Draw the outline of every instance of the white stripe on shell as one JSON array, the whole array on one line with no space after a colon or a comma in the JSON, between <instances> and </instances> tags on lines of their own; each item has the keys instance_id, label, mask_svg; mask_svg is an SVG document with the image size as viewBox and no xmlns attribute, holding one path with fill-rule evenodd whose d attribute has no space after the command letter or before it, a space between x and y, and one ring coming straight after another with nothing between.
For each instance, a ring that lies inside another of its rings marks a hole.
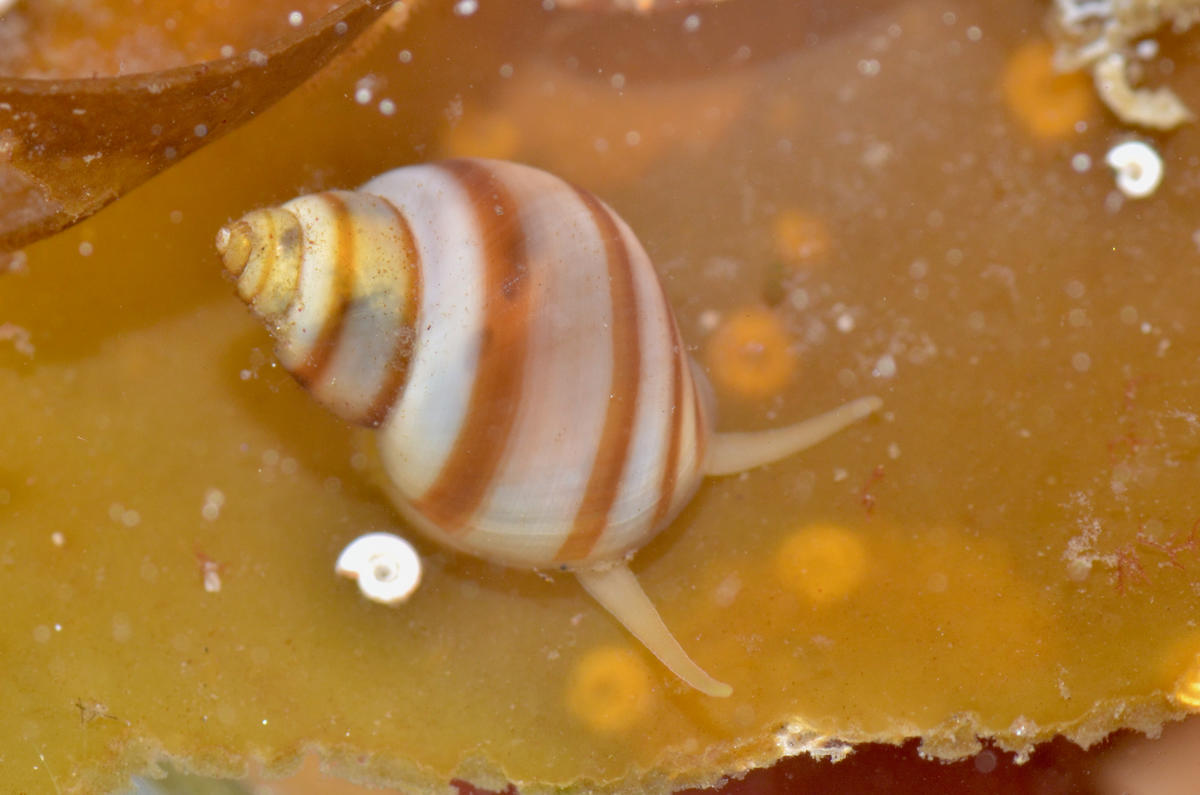
<instances>
[{"instance_id":1,"label":"white stripe on shell","mask_svg":"<svg viewBox=\"0 0 1200 795\"><path fill-rule=\"evenodd\" d=\"M278 352L283 366L290 371L302 370L327 324L338 291L334 289L338 256L338 234L335 217L328 203L319 195L306 195L285 203L281 208L295 214L300 223L303 234L303 257L297 282L297 294L291 303L282 324L287 330L279 338L287 340L287 346Z\"/></svg>"},{"instance_id":2,"label":"white stripe on shell","mask_svg":"<svg viewBox=\"0 0 1200 795\"><path fill-rule=\"evenodd\" d=\"M342 326L327 366L317 383L312 385L326 404L336 406L340 416L355 422L364 421L385 386L393 378L392 366L399 338L408 332L402 328L403 296L396 294L397 286L403 286L404 250L395 242L402 233L390 208L380 198L358 193L343 193L339 196L354 223L352 227L355 264L348 290L355 298L345 309Z\"/></svg>"},{"instance_id":3,"label":"white stripe on shell","mask_svg":"<svg viewBox=\"0 0 1200 795\"><path fill-rule=\"evenodd\" d=\"M524 377L517 416L491 486L475 515L468 538L473 547L488 549L492 558L532 565L550 565L571 529L586 490L605 425L613 370L612 312L606 249L589 211L573 188L550 174L515 164L491 162L486 164L508 190L518 211L517 218L496 218L496 223L521 223L527 257L524 289L532 291Z\"/></svg>"},{"instance_id":4,"label":"white stripe on shell","mask_svg":"<svg viewBox=\"0 0 1200 795\"><path fill-rule=\"evenodd\" d=\"M433 166L410 166L383 174L359 188L364 192L379 195L392 202L408 221L421 265L421 296L416 328L416 339L408 382L396 407L381 430L380 454L391 478L404 497L416 501L435 482L463 426L477 368L479 332L483 322L483 249L468 195L450 173Z\"/></svg>"},{"instance_id":5,"label":"white stripe on shell","mask_svg":"<svg viewBox=\"0 0 1200 795\"><path fill-rule=\"evenodd\" d=\"M598 558L610 558L646 541L659 500L671 433L675 420L671 407L674 357L678 355L674 348L672 333L673 318L665 303L657 275L648 256L628 226L605 205L621 233L622 240L630 265L638 310L640 360L638 403L625 464L616 499L608 517L608 525L592 553ZM685 370L681 375L686 381L689 374Z\"/></svg>"}]
</instances>

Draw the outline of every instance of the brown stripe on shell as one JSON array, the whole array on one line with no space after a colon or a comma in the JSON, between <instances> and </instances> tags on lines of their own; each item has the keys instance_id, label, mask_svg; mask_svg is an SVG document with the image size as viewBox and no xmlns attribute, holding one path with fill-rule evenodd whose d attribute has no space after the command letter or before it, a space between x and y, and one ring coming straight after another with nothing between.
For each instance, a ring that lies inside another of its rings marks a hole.
<instances>
[{"instance_id":1,"label":"brown stripe on shell","mask_svg":"<svg viewBox=\"0 0 1200 795\"><path fill-rule=\"evenodd\" d=\"M571 529L555 557L558 562L580 561L588 556L608 526L609 515L618 495L621 481L627 463L637 413L641 370L638 299L629 251L617 226L606 207L590 193L576 189L577 194L589 211L603 241L610 287L612 350L612 378L609 401L599 444L584 494Z\"/></svg>"},{"instance_id":2,"label":"brown stripe on shell","mask_svg":"<svg viewBox=\"0 0 1200 795\"><path fill-rule=\"evenodd\" d=\"M527 282L527 257L517 204L498 175L482 164L468 160L451 160L438 164L458 181L468 196L481 237L484 268L482 294L484 320L474 378L464 420L452 448L432 485L413 505L447 534L461 533L488 493L514 426L520 404L528 345L527 339L533 292Z\"/></svg>"},{"instance_id":3,"label":"brown stripe on shell","mask_svg":"<svg viewBox=\"0 0 1200 795\"><path fill-rule=\"evenodd\" d=\"M403 214L389 201L384 201L394 215L399 236L396 244L403 249L404 265L408 272L408 292L403 298L404 307L398 316L409 320L409 326L395 330L394 349L388 365L387 377L368 409L363 423L374 428L381 424L388 416L407 380L416 336L415 327L421 295L421 265L411 228Z\"/></svg>"},{"instance_id":4,"label":"brown stripe on shell","mask_svg":"<svg viewBox=\"0 0 1200 795\"><path fill-rule=\"evenodd\" d=\"M320 333L304 360L292 371L293 376L306 388L312 389L331 360L343 330L348 299L352 293L356 270L356 244L353 224L347 207L342 199L334 193L322 193L320 198L329 205L333 227L337 232L336 252L337 256L333 269L331 304L325 317L312 320L322 324ZM289 309L300 298L303 275L303 263Z\"/></svg>"},{"instance_id":5,"label":"brown stripe on shell","mask_svg":"<svg viewBox=\"0 0 1200 795\"><path fill-rule=\"evenodd\" d=\"M259 296L267 284L269 284L271 275L279 258L280 247L279 232L272 218L269 245L265 246L267 254L260 258L258 269L258 277L252 292L246 299L252 302Z\"/></svg>"}]
</instances>

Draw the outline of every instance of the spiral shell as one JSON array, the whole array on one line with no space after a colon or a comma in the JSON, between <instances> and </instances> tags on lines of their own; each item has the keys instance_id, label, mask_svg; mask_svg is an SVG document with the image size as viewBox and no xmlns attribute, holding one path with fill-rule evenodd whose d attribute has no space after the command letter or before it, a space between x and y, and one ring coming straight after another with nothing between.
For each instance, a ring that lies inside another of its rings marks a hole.
<instances>
[{"instance_id":1,"label":"spiral shell","mask_svg":"<svg viewBox=\"0 0 1200 795\"><path fill-rule=\"evenodd\" d=\"M239 269L238 292L275 328L281 363L324 404L351 422L380 426L380 455L407 514L429 534L450 546L512 565L577 567L620 558L667 524L692 495L700 479L709 416L653 265L628 226L597 198L546 173L513 163L462 160L397 169L369 182L356 193L330 192L303 197L233 225L224 251L258 238L275 242Z\"/></svg>"},{"instance_id":2,"label":"spiral shell","mask_svg":"<svg viewBox=\"0 0 1200 795\"><path fill-rule=\"evenodd\" d=\"M391 170L355 190L318 193L249 214L219 232L217 245L240 294L273 331L280 361L317 400L350 422L377 428L378 447L394 503L427 535L454 548L509 566L573 569L587 589L675 672L705 692L726 695L730 689L698 669L671 635L623 561L673 520L705 475L738 471L789 455L873 411L879 402L868 398L799 425L760 434L713 435L710 386L685 352L672 312L647 254L625 222L594 195L531 167L501 161L455 160Z\"/></svg>"}]
</instances>

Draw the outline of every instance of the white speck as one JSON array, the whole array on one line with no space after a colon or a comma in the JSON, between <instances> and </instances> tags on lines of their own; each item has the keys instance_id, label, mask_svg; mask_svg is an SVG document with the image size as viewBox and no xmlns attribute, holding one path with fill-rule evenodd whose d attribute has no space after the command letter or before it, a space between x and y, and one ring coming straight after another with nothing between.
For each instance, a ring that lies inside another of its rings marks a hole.
<instances>
[{"instance_id":1,"label":"white speck","mask_svg":"<svg viewBox=\"0 0 1200 795\"><path fill-rule=\"evenodd\" d=\"M208 133L208 129L206 125L202 124L197 124L194 128L194 135L199 138L205 137Z\"/></svg>"},{"instance_id":2,"label":"white speck","mask_svg":"<svg viewBox=\"0 0 1200 795\"><path fill-rule=\"evenodd\" d=\"M338 574L357 581L360 590L366 598L383 604L394 605L406 601L419 585L422 569L420 560L414 548L404 539L390 533L376 532L363 535L348 544L339 556L334 569Z\"/></svg>"},{"instance_id":3,"label":"white speck","mask_svg":"<svg viewBox=\"0 0 1200 795\"><path fill-rule=\"evenodd\" d=\"M129 617L122 613L118 613L113 616L111 627L111 635L113 640L117 642L127 642L132 636L132 626Z\"/></svg>"},{"instance_id":4,"label":"white speck","mask_svg":"<svg viewBox=\"0 0 1200 795\"><path fill-rule=\"evenodd\" d=\"M1028 736L1037 730L1037 726L1034 722L1023 716L1018 716L1009 727L1009 731L1013 734L1020 737Z\"/></svg>"},{"instance_id":5,"label":"white speck","mask_svg":"<svg viewBox=\"0 0 1200 795\"><path fill-rule=\"evenodd\" d=\"M268 62L268 57L262 52L256 49L252 49L247 52L247 56L252 65L259 66L265 66Z\"/></svg>"},{"instance_id":6,"label":"white speck","mask_svg":"<svg viewBox=\"0 0 1200 795\"><path fill-rule=\"evenodd\" d=\"M691 33L696 31L700 28L701 20L699 14L692 13L686 17L683 22L683 28L685 32Z\"/></svg>"},{"instance_id":7,"label":"white speck","mask_svg":"<svg viewBox=\"0 0 1200 795\"><path fill-rule=\"evenodd\" d=\"M92 243L88 241L82 241L78 246L78 253L85 258L89 256L95 251Z\"/></svg>"},{"instance_id":8,"label":"white speck","mask_svg":"<svg viewBox=\"0 0 1200 795\"><path fill-rule=\"evenodd\" d=\"M514 66L510 63L504 63L499 68L499 75L503 78L507 79L512 77L514 73Z\"/></svg>"},{"instance_id":9,"label":"white speck","mask_svg":"<svg viewBox=\"0 0 1200 795\"><path fill-rule=\"evenodd\" d=\"M27 357L32 357L35 353L35 349L30 332L25 328L12 323L1 323L0 328L0 341L10 341L17 353Z\"/></svg>"},{"instance_id":10,"label":"white speck","mask_svg":"<svg viewBox=\"0 0 1200 795\"><path fill-rule=\"evenodd\" d=\"M967 39L973 42L977 42L981 40L983 36L982 30L977 26L971 26L966 29L966 35Z\"/></svg>"},{"instance_id":11,"label":"white speck","mask_svg":"<svg viewBox=\"0 0 1200 795\"><path fill-rule=\"evenodd\" d=\"M1159 49L1159 45L1156 39L1149 38L1138 42L1135 47L1135 51L1138 57L1144 60L1151 60L1157 56Z\"/></svg>"},{"instance_id":12,"label":"white speck","mask_svg":"<svg viewBox=\"0 0 1200 795\"><path fill-rule=\"evenodd\" d=\"M840 468L838 468L833 471L833 478L834 482L842 482L846 480L848 476L847 470Z\"/></svg>"},{"instance_id":13,"label":"white speck","mask_svg":"<svg viewBox=\"0 0 1200 795\"><path fill-rule=\"evenodd\" d=\"M909 274L912 279L921 279L926 277L928 273L928 263L922 259L917 259L912 262L909 267Z\"/></svg>"},{"instance_id":14,"label":"white speck","mask_svg":"<svg viewBox=\"0 0 1200 795\"><path fill-rule=\"evenodd\" d=\"M246 381L251 379L255 373L248 369L244 369L239 372L239 376L241 380Z\"/></svg>"},{"instance_id":15,"label":"white speck","mask_svg":"<svg viewBox=\"0 0 1200 795\"><path fill-rule=\"evenodd\" d=\"M463 103L463 99L461 95L456 94L447 105L444 112L447 120L451 125L456 124L462 119L464 111Z\"/></svg>"},{"instance_id":16,"label":"white speck","mask_svg":"<svg viewBox=\"0 0 1200 795\"><path fill-rule=\"evenodd\" d=\"M379 104L378 107L381 114L386 116L390 116L394 114L396 110L396 106L393 100L389 99L382 99Z\"/></svg>"},{"instance_id":17,"label":"white speck","mask_svg":"<svg viewBox=\"0 0 1200 795\"><path fill-rule=\"evenodd\" d=\"M363 105L370 103L373 97L371 89L369 87L361 85L355 89L354 98L358 104Z\"/></svg>"},{"instance_id":18,"label":"white speck","mask_svg":"<svg viewBox=\"0 0 1200 795\"><path fill-rule=\"evenodd\" d=\"M225 503L225 496L221 490L212 488L206 491L201 513L204 519L210 521L214 521L219 517L221 509Z\"/></svg>"},{"instance_id":19,"label":"white speck","mask_svg":"<svg viewBox=\"0 0 1200 795\"><path fill-rule=\"evenodd\" d=\"M865 168L876 169L882 168L891 158L893 153L893 149L890 143L879 141L875 141L868 145L861 156L860 161Z\"/></svg>"},{"instance_id":20,"label":"white speck","mask_svg":"<svg viewBox=\"0 0 1200 795\"><path fill-rule=\"evenodd\" d=\"M397 57L400 62L406 64L411 63L413 56L412 52L407 49L403 49L398 53Z\"/></svg>"},{"instance_id":21,"label":"white speck","mask_svg":"<svg viewBox=\"0 0 1200 795\"><path fill-rule=\"evenodd\" d=\"M1087 371L1090 369L1091 361L1090 357L1087 353L1081 352L1077 352L1072 356L1071 361L1072 367L1077 371L1082 373Z\"/></svg>"},{"instance_id":22,"label":"white speck","mask_svg":"<svg viewBox=\"0 0 1200 795\"><path fill-rule=\"evenodd\" d=\"M166 159L170 160L174 159L177 155L177 151L173 146L168 146L164 148L163 154Z\"/></svg>"},{"instance_id":23,"label":"white speck","mask_svg":"<svg viewBox=\"0 0 1200 795\"><path fill-rule=\"evenodd\" d=\"M731 573L722 580L715 588L712 597L714 604L720 607L727 607L733 604L742 587L742 583L740 578L737 573Z\"/></svg>"},{"instance_id":24,"label":"white speck","mask_svg":"<svg viewBox=\"0 0 1200 795\"><path fill-rule=\"evenodd\" d=\"M720 321L720 314L717 310L709 309L700 313L697 320L699 327L706 332L710 332L718 326Z\"/></svg>"},{"instance_id":25,"label":"white speck","mask_svg":"<svg viewBox=\"0 0 1200 795\"><path fill-rule=\"evenodd\" d=\"M1138 312L1135 307L1126 305L1120 309L1119 316L1121 322L1127 325L1135 325L1138 319Z\"/></svg>"},{"instance_id":26,"label":"white speck","mask_svg":"<svg viewBox=\"0 0 1200 795\"><path fill-rule=\"evenodd\" d=\"M169 213L169 221L174 224L180 224L183 219L183 212L177 209L173 210Z\"/></svg>"},{"instance_id":27,"label":"white speck","mask_svg":"<svg viewBox=\"0 0 1200 795\"><path fill-rule=\"evenodd\" d=\"M120 521L125 526L131 528L136 527L141 521L140 513L136 510L132 509L127 509L122 513Z\"/></svg>"},{"instance_id":28,"label":"white speck","mask_svg":"<svg viewBox=\"0 0 1200 795\"><path fill-rule=\"evenodd\" d=\"M641 136L639 132L635 130L631 130L626 133L624 137L626 145L631 147L636 146L641 142Z\"/></svg>"},{"instance_id":29,"label":"white speck","mask_svg":"<svg viewBox=\"0 0 1200 795\"><path fill-rule=\"evenodd\" d=\"M1086 293L1086 286L1080 280L1072 279L1067 282L1064 289L1067 295L1074 300L1079 300L1083 298Z\"/></svg>"},{"instance_id":30,"label":"white speck","mask_svg":"<svg viewBox=\"0 0 1200 795\"><path fill-rule=\"evenodd\" d=\"M1086 310L1079 308L1074 308L1068 312L1068 323L1071 327L1078 328L1082 328L1088 326L1089 322Z\"/></svg>"},{"instance_id":31,"label":"white speck","mask_svg":"<svg viewBox=\"0 0 1200 795\"><path fill-rule=\"evenodd\" d=\"M231 58L235 54L235 50L233 46L228 44L220 46L219 53L222 58Z\"/></svg>"},{"instance_id":32,"label":"white speck","mask_svg":"<svg viewBox=\"0 0 1200 795\"><path fill-rule=\"evenodd\" d=\"M1071 160L1071 165L1074 170L1079 173L1084 173L1091 169L1091 157L1085 153L1076 153Z\"/></svg>"},{"instance_id":33,"label":"white speck","mask_svg":"<svg viewBox=\"0 0 1200 795\"><path fill-rule=\"evenodd\" d=\"M340 21L335 24L334 28L336 35L344 35L348 31L348 27L347 23L343 21Z\"/></svg>"},{"instance_id":34,"label":"white speck","mask_svg":"<svg viewBox=\"0 0 1200 795\"><path fill-rule=\"evenodd\" d=\"M280 471L285 475L295 475L299 470L299 465L296 459L291 457L285 457L280 460Z\"/></svg>"},{"instance_id":35,"label":"white speck","mask_svg":"<svg viewBox=\"0 0 1200 795\"><path fill-rule=\"evenodd\" d=\"M895 460L899 458L901 454L900 446L894 442L887 447L887 453L890 459Z\"/></svg>"},{"instance_id":36,"label":"white speck","mask_svg":"<svg viewBox=\"0 0 1200 795\"><path fill-rule=\"evenodd\" d=\"M302 12L298 11L291 11L288 16L288 23L293 27L299 27L303 22L304 18Z\"/></svg>"},{"instance_id":37,"label":"white speck","mask_svg":"<svg viewBox=\"0 0 1200 795\"><path fill-rule=\"evenodd\" d=\"M16 251L9 253L0 252L0 272L21 273L27 273L27 256L24 251Z\"/></svg>"},{"instance_id":38,"label":"white speck","mask_svg":"<svg viewBox=\"0 0 1200 795\"><path fill-rule=\"evenodd\" d=\"M1157 151L1149 145L1140 141L1127 141L1113 147L1106 155L1106 162L1115 172L1116 187L1128 198L1144 198L1154 193L1160 183L1163 175L1163 162Z\"/></svg>"},{"instance_id":39,"label":"white speck","mask_svg":"<svg viewBox=\"0 0 1200 795\"><path fill-rule=\"evenodd\" d=\"M956 13L948 11L943 13L942 18L943 23L948 26L954 25L956 21Z\"/></svg>"},{"instance_id":40,"label":"white speck","mask_svg":"<svg viewBox=\"0 0 1200 795\"><path fill-rule=\"evenodd\" d=\"M855 327L855 321L853 316L849 313L844 313L839 315L836 321L836 328L843 333L850 333Z\"/></svg>"},{"instance_id":41,"label":"white speck","mask_svg":"<svg viewBox=\"0 0 1200 795\"><path fill-rule=\"evenodd\" d=\"M610 79L610 84L612 88L618 91L623 90L626 84L626 77L621 73L614 73Z\"/></svg>"},{"instance_id":42,"label":"white speck","mask_svg":"<svg viewBox=\"0 0 1200 795\"><path fill-rule=\"evenodd\" d=\"M479 6L478 0L458 0L453 7L455 14L461 17L467 17L472 15L478 10Z\"/></svg>"},{"instance_id":43,"label":"white speck","mask_svg":"<svg viewBox=\"0 0 1200 795\"><path fill-rule=\"evenodd\" d=\"M896 372L896 363L894 357L890 354L886 354L877 360L872 371L872 375L877 378L891 378L895 376Z\"/></svg>"},{"instance_id":44,"label":"white speck","mask_svg":"<svg viewBox=\"0 0 1200 795\"><path fill-rule=\"evenodd\" d=\"M205 591L209 593L216 593L221 591L222 583L219 570L221 565L211 559L202 561L203 586Z\"/></svg>"},{"instance_id":45,"label":"white speck","mask_svg":"<svg viewBox=\"0 0 1200 795\"><path fill-rule=\"evenodd\" d=\"M51 534L51 540L54 546L60 548L64 546L65 542L65 537L63 533L59 531L56 531Z\"/></svg>"},{"instance_id":46,"label":"white speck","mask_svg":"<svg viewBox=\"0 0 1200 795\"><path fill-rule=\"evenodd\" d=\"M882 69L879 61L875 59L860 59L857 64L857 70L861 75L869 77L878 75Z\"/></svg>"}]
</instances>

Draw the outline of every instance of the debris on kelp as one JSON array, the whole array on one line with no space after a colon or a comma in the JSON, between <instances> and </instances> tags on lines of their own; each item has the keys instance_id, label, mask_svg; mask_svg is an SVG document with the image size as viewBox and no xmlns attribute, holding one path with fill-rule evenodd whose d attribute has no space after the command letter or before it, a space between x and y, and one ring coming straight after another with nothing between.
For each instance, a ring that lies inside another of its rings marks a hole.
<instances>
[{"instance_id":1,"label":"debris on kelp","mask_svg":"<svg viewBox=\"0 0 1200 795\"><path fill-rule=\"evenodd\" d=\"M1143 73L1140 61L1153 59L1159 48L1153 39L1137 40L1169 24L1172 32L1181 34L1200 20L1200 0L1102 0L1098 2L1082 0L1056 0L1052 17L1059 42L1055 65L1062 71L1090 69L1099 95L1108 107L1124 122L1154 129L1171 129L1192 120L1194 116L1180 98L1169 88L1135 88Z\"/></svg>"}]
</instances>

